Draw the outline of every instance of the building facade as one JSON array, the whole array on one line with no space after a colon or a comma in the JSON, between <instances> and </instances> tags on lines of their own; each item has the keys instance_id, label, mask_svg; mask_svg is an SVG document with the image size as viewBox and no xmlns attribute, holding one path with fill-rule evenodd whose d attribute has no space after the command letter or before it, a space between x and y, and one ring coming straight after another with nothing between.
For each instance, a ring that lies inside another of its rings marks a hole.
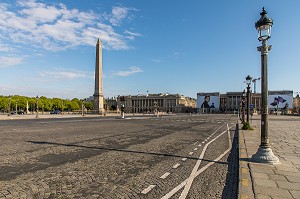
<instances>
[{"instance_id":1,"label":"building facade","mask_svg":"<svg viewBox=\"0 0 300 199\"><path fill-rule=\"evenodd\" d=\"M220 97L220 112L232 112L237 111L239 110L241 106L241 102L243 98L243 92L228 92L225 94L221 94ZM250 104L252 109L256 111L258 111L262 108L260 108L261 104L261 94L259 93L250 93ZM245 100L247 100L247 98L248 97L244 96Z\"/></svg>"},{"instance_id":2,"label":"building facade","mask_svg":"<svg viewBox=\"0 0 300 199\"><path fill-rule=\"evenodd\" d=\"M199 112L210 112L214 111L221 112L235 112L241 110L241 103L243 98L247 104L247 100L246 93L240 92L228 92L225 94L220 94L216 92L214 93L197 93L197 107ZM291 109L299 110L298 105L299 107L299 101L292 97L293 95L293 91L286 90L282 91L268 91L268 108L270 113L277 111L281 111L285 110L285 112L290 112L286 110L293 110ZM250 105L251 111L258 112L261 110L261 93L250 93ZM205 104L208 104L208 110L205 110ZM212 103L213 105L219 104L219 106L215 106L211 108ZM298 98L299 100L299 95Z\"/></svg>"},{"instance_id":3,"label":"building facade","mask_svg":"<svg viewBox=\"0 0 300 199\"><path fill-rule=\"evenodd\" d=\"M117 101L118 109L123 105L125 106L125 113L153 113L157 112L176 113L187 113L196 111L196 99L177 94L148 94L150 95L122 96L118 96Z\"/></svg>"}]
</instances>

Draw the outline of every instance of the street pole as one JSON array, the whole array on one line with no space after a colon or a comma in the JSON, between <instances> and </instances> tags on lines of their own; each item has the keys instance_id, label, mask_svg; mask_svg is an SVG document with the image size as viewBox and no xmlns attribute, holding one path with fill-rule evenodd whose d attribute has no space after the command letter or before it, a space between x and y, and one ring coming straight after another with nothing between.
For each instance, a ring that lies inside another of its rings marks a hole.
<instances>
[{"instance_id":1,"label":"street pole","mask_svg":"<svg viewBox=\"0 0 300 199\"><path fill-rule=\"evenodd\" d=\"M245 89L242 94L242 123L244 126L245 120Z\"/></svg>"},{"instance_id":2,"label":"street pole","mask_svg":"<svg viewBox=\"0 0 300 199\"><path fill-rule=\"evenodd\" d=\"M36 118L38 118L38 111L39 113L38 106L38 101L39 97L37 96L36 98L37 102L36 100L37 106L37 111Z\"/></svg>"},{"instance_id":3,"label":"street pole","mask_svg":"<svg viewBox=\"0 0 300 199\"><path fill-rule=\"evenodd\" d=\"M9 110L8 116L12 115L11 114L11 96L9 96L9 107L8 112Z\"/></svg>"},{"instance_id":4,"label":"street pole","mask_svg":"<svg viewBox=\"0 0 300 199\"><path fill-rule=\"evenodd\" d=\"M263 41L262 44L262 46L258 47L258 49L261 53L261 67L262 79L261 88L262 92L261 97L262 102L261 107L262 111L261 116L261 146L267 148L271 147L270 146L269 140L268 123L268 84L267 69L267 65L268 51L271 50L271 46L269 46L267 45L267 41Z\"/></svg>"},{"instance_id":5,"label":"street pole","mask_svg":"<svg viewBox=\"0 0 300 199\"><path fill-rule=\"evenodd\" d=\"M257 48L261 53L261 76L262 80L261 87L261 99L262 97L261 106L261 143L257 152L252 157L253 162L265 163L279 163L279 159L273 154L269 140L268 117L268 78L267 69L268 57L268 53L272 47L267 45L267 41L270 37L270 31L272 24L273 26L273 21L266 16L267 12L263 9L262 13L260 13L261 17L259 21L256 22L255 26L259 33L259 38L258 36L259 41L262 41L262 45Z\"/></svg>"},{"instance_id":6,"label":"street pole","mask_svg":"<svg viewBox=\"0 0 300 199\"><path fill-rule=\"evenodd\" d=\"M250 106L250 87L248 84L247 89L247 122L249 125L249 120Z\"/></svg>"},{"instance_id":7,"label":"street pole","mask_svg":"<svg viewBox=\"0 0 300 199\"><path fill-rule=\"evenodd\" d=\"M82 116L84 116L84 101L82 99Z\"/></svg>"}]
</instances>

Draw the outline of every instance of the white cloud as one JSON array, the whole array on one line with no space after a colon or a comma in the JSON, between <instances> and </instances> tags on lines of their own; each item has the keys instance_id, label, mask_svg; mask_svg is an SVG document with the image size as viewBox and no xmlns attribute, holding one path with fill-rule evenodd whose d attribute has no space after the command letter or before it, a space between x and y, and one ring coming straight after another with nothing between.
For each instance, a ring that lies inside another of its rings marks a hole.
<instances>
[{"instance_id":1,"label":"white cloud","mask_svg":"<svg viewBox=\"0 0 300 199\"><path fill-rule=\"evenodd\" d=\"M17 57L16 57L0 57L0 68L8 67L20 64L21 62L22 64L23 58Z\"/></svg>"},{"instance_id":2,"label":"white cloud","mask_svg":"<svg viewBox=\"0 0 300 199\"><path fill-rule=\"evenodd\" d=\"M0 42L0 53L2 51L3 52L7 52L12 51L12 49L9 45L1 44Z\"/></svg>"},{"instance_id":3,"label":"white cloud","mask_svg":"<svg viewBox=\"0 0 300 199\"><path fill-rule=\"evenodd\" d=\"M128 14L129 9L125 7L113 7L112 12L112 17L110 19L110 23L115 26L119 26L121 22Z\"/></svg>"},{"instance_id":4,"label":"white cloud","mask_svg":"<svg viewBox=\"0 0 300 199\"><path fill-rule=\"evenodd\" d=\"M46 71L40 72L40 74L39 75L44 78L53 79L70 79L68 80L79 78L91 78L93 77L92 73L88 73L84 71L74 70L69 70L60 68L56 68L50 71Z\"/></svg>"},{"instance_id":5,"label":"white cloud","mask_svg":"<svg viewBox=\"0 0 300 199\"><path fill-rule=\"evenodd\" d=\"M130 70L126 71L119 71L113 74L115 76L119 76L126 77L134 74L137 73L143 72L143 70L138 67L134 66L130 67Z\"/></svg>"},{"instance_id":6,"label":"white cloud","mask_svg":"<svg viewBox=\"0 0 300 199\"><path fill-rule=\"evenodd\" d=\"M162 60L156 59L152 59L153 62L160 63L161 61Z\"/></svg>"},{"instance_id":7,"label":"white cloud","mask_svg":"<svg viewBox=\"0 0 300 199\"><path fill-rule=\"evenodd\" d=\"M177 59L181 58L184 54L179 52L174 52L172 56L174 58L172 59Z\"/></svg>"},{"instance_id":8,"label":"white cloud","mask_svg":"<svg viewBox=\"0 0 300 199\"><path fill-rule=\"evenodd\" d=\"M8 40L28 45L37 48L43 48L47 50L56 51L63 50L81 45L94 45L100 35L104 48L117 50L129 48L127 42L135 37L139 36L139 33L123 32L118 33L112 26L119 26L124 19L129 18L130 11L136 11L132 8L120 7L113 7L111 14L103 13L95 13L92 11L82 11L75 9L69 9L63 4L54 4L38 3L34 0L21 0L15 5L0 3L0 29L2 36ZM8 46L0 48L0 51L7 51L11 48Z\"/></svg>"},{"instance_id":9,"label":"white cloud","mask_svg":"<svg viewBox=\"0 0 300 199\"><path fill-rule=\"evenodd\" d=\"M123 32L129 36L127 36L125 37L131 40L134 40L136 36L137 37L140 37L142 35L140 33L132 32L131 32L127 30L125 32Z\"/></svg>"}]
</instances>

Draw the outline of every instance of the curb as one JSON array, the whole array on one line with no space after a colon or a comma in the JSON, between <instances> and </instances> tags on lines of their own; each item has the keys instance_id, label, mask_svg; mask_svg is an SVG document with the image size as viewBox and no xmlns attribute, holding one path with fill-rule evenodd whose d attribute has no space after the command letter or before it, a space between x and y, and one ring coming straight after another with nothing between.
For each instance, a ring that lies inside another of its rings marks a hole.
<instances>
[{"instance_id":1,"label":"curb","mask_svg":"<svg viewBox=\"0 0 300 199\"><path fill-rule=\"evenodd\" d=\"M238 199L253 199L255 198L254 191L252 185L252 179L250 171L249 162L248 164L249 160L247 150L244 137L244 131L239 129L239 125L237 122L238 138L238 145L239 165L239 169L238 176L239 174L238 193Z\"/></svg>"}]
</instances>

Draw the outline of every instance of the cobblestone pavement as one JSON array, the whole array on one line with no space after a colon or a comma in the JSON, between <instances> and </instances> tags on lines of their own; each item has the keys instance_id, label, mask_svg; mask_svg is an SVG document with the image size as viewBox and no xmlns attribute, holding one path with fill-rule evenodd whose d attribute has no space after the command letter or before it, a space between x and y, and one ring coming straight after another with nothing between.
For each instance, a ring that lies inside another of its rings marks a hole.
<instances>
[{"instance_id":1,"label":"cobblestone pavement","mask_svg":"<svg viewBox=\"0 0 300 199\"><path fill-rule=\"evenodd\" d=\"M282 199L286 198L291 199L300 199L300 116L269 115L269 136L271 144L271 148L275 156L279 158L281 164L267 164L255 163L251 161L252 155L256 153L260 143L260 116L254 116L252 121L253 131L241 131L240 134L240 183L239 198L274 199Z\"/></svg>"},{"instance_id":2,"label":"cobblestone pavement","mask_svg":"<svg viewBox=\"0 0 300 199\"><path fill-rule=\"evenodd\" d=\"M163 198L178 198L181 194L187 198L236 198L237 184L235 169L237 139L234 139L236 118L228 115L201 115L199 116L178 116L158 118L152 117L132 117L124 120L112 118L84 118L50 119L18 120L0 121L1 128L0 163L0 198ZM191 187L184 186L191 181Z\"/></svg>"}]
</instances>

